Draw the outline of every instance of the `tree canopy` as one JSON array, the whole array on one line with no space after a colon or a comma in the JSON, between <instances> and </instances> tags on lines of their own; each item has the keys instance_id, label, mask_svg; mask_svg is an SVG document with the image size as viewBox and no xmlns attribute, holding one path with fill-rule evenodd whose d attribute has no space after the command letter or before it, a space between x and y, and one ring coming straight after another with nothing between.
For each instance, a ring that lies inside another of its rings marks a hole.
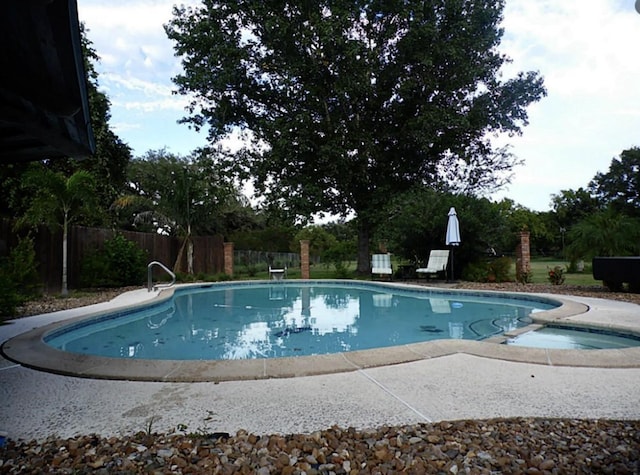
<instances>
[{"instance_id":1,"label":"tree canopy","mask_svg":"<svg viewBox=\"0 0 640 475\"><path fill-rule=\"evenodd\" d=\"M393 195L415 184L490 186L496 173L510 169L514 158L491 144L489 133L518 133L527 122L526 106L545 95L542 78L535 72L521 73L503 82L500 69L509 59L497 51L502 34L500 24L504 0L441 0L392 2L353 0L302 2L251 0L205 1L201 7L174 7L173 18L165 29L183 63L184 73L174 78L180 93L194 97L183 121L197 128L207 127L211 144L239 129L247 132L244 150L227 161L228 170L242 168L253 177L255 189L273 201L281 201L301 215L323 212L343 215L354 212L359 222L359 271L367 272L369 236L377 224L378 209Z\"/></svg>"},{"instance_id":2,"label":"tree canopy","mask_svg":"<svg viewBox=\"0 0 640 475\"><path fill-rule=\"evenodd\" d=\"M605 173L598 173L589 184L589 186L595 196L604 203L612 206L618 211L630 216L640 217L640 147L633 147L622 152L619 158L614 158L611 163L609 170Z\"/></svg>"},{"instance_id":3,"label":"tree canopy","mask_svg":"<svg viewBox=\"0 0 640 475\"><path fill-rule=\"evenodd\" d=\"M232 185L221 179L212 160L205 156L183 157L170 153L164 150L150 151L144 156L131 161L127 171L128 191L114 202L113 209L117 212L120 222L138 230L158 232L183 237L183 245L176 261L175 271L185 248L189 254L192 248L192 236L200 234L229 234L225 226L227 222L233 222L235 216L245 211L238 192ZM188 254L188 273L192 272L191 259Z\"/></svg>"}]
</instances>

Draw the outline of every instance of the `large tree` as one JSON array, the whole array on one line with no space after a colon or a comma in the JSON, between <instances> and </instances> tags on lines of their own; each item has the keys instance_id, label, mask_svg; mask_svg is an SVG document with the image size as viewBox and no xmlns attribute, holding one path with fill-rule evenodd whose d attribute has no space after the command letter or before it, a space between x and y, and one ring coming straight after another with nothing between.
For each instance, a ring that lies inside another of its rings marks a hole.
<instances>
[{"instance_id":1,"label":"large tree","mask_svg":"<svg viewBox=\"0 0 640 475\"><path fill-rule=\"evenodd\" d=\"M509 60L497 50L503 32L500 26L504 0L461 0L395 1L345 0L306 2L251 0L204 0L200 7L175 7L173 18L165 29L183 63L184 73L174 78L180 93L193 97L184 121L198 129L207 126L211 145L241 129L246 132L244 150L228 159L227 168L252 175L256 191L284 204L303 217L320 211L339 215L356 214L359 230L358 271L369 271L369 239L381 220L379 211L390 197L416 184L471 189L496 183L499 173L510 170L515 161L505 150L493 147L489 135L504 132L516 135L527 122L526 106L545 95L544 83L537 73L521 73L508 80L501 80L501 67Z\"/></svg>"},{"instance_id":2,"label":"large tree","mask_svg":"<svg viewBox=\"0 0 640 475\"><path fill-rule=\"evenodd\" d=\"M633 217L640 217L640 147L633 147L622 152L619 158L614 158L611 163L608 172L604 173L598 173L589 184L589 187L595 196L604 203L611 206L617 211Z\"/></svg>"}]
</instances>

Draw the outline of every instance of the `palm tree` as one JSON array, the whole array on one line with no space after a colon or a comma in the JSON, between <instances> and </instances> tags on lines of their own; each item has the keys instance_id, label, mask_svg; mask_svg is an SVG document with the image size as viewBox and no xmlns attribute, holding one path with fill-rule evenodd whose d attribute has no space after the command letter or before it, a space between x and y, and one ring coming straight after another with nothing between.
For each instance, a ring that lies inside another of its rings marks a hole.
<instances>
[{"instance_id":1,"label":"palm tree","mask_svg":"<svg viewBox=\"0 0 640 475\"><path fill-rule=\"evenodd\" d=\"M221 215L227 204L237 197L236 189L223 181L217 174L213 163L205 157L186 158L174 155L164 150L148 152L146 156L130 162L128 170L129 193L117 198L111 208L121 213L127 213L136 229L146 229L164 234L178 237L182 242L173 268L174 272L179 272L183 257L186 251L187 273L193 274L193 233L215 233L221 231Z\"/></svg>"},{"instance_id":2,"label":"palm tree","mask_svg":"<svg viewBox=\"0 0 640 475\"><path fill-rule=\"evenodd\" d=\"M27 209L17 223L18 226L44 224L53 230L61 228L63 233L62 254L62 278L61 293L64 297L68 294L67 273L68 232L70 225L82 217L94 215L99 212L95 180L92 174L86 171L77 171L67 178L63 173L52 171L42 166L34 166L27 171L24 177L23 186L27 194Z\"/></svg>"},{"instance_id":3,"label":"palm tree","mask_svg":"<svg viewBox=\"0 0 640 475\"><path fill-rule=\"evenodd\" d=\"M639 246L640 240L640 220L621 214L610 207L604 210L594 213L573 226L568 235L569 244L566 249L573 259L598 256L621 256L636 255L640 250Z\"/></svg>"}]
</instances>

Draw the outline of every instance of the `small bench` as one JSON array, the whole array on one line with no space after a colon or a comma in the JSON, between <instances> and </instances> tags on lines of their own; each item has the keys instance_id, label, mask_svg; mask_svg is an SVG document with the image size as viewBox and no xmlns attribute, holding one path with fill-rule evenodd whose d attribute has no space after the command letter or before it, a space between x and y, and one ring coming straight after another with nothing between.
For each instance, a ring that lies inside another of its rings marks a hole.
<instances>
[{"instance_id":1,"label":"small bench","mask_svg":"<svg viewBox=\"0 0 640 475\"><path fill-rule=\"evenodd\" d=\"M640 293L640 256L633 256L629 257L594 257L592 263L592 269L594 280L602 280L604 285L612 291L621 291L624 283L628 283L629 292Z\"/></svg>"}]
</instances>

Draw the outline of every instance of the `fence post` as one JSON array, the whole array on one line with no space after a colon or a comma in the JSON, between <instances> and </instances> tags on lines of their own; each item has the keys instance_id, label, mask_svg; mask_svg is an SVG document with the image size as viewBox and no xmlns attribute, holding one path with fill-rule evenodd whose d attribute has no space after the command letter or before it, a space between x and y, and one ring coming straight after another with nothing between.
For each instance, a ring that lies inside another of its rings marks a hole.
<instances>
[{"instance_id":1,"label":"fence post","mask_svg":"<svg viewBox=\"0 0 640 475\"><path fill-rule=\"evenodd\" d=\"M302 279L310 279L310 265L309 246L310 240L301 240L300 242L301 250L300 254L301 276Z\"/></svg>"},{"instance_id":2,"label":"fence post","mask_svg":"<svg viewBox=\"0 0 640 475\"><path fill-rule=\"evenodd\" d=\"M530 232L524 230L519 233L520 241L516 249L516 280L520 282L524 282L524 276L530 273L531 269L530 246Z\"/></svg>"},{"instance_id":3,"label":"fence post","mask_svg":"<svg viewBox=\"0 0 640 475\"><path fill-rule=\"evenodd\" d=\"M224 271L226 275L233 276L234 271L233 267L234 253L234 242L224 242Z\"/></svg>"}]
</instances>

